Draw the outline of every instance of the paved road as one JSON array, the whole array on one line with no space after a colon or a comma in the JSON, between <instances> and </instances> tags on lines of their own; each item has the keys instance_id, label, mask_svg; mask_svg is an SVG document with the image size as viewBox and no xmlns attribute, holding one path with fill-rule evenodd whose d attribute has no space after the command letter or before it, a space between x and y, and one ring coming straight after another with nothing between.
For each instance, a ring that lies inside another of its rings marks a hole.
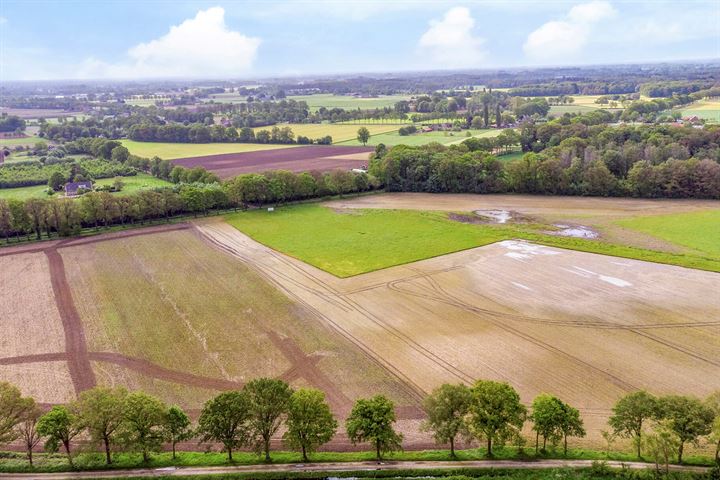
<instances>
[{"instance_id":1,"label":"paved road","mask_svg":"<svg viewBox=\"0 0 720 480\"><path fill-rule=\"evenodd\" d=\"M0 474L0 480L26 480L30 479L49 480L63 480L120 477L136 478L141 477L206 475L236 473L277 472L325 472L394 470L417 469L477 468L549 469L554 468L584 468L592 466L591 460L547 460L527 462L519 461L399 461L378 463L374 462L343 462L300 464L269 464L217 467L176 467L165 468L54 473L37 474ZM619 468L623 466L633 469L655 468L653 464L637 462L629 462L607 461L607 466ZM671 466L672 470L678 471L703 472L708 469L704 467L682 466Z\"/></svg>"}]
</instances>

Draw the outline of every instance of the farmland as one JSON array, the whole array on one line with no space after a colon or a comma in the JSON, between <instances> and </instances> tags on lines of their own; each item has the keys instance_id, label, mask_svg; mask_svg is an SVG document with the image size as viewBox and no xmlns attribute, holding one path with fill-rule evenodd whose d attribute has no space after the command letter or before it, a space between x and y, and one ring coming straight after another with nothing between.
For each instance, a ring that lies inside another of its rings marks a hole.
<instances>
[{"instance_id":1,"label":"farmland","mask_svg":"<svg viewBox=\"0 0 720 480\"><path fill-rule=\"evenodd\" d=\"M143 189L162 187L172 185L168 182L157 178L150 175L142 173L134 176L121 177L124 184L123 190L116 195L127 195ZM29 198L48 198L46 185L37 185L34 186L4 189L0 189L0 199L10 199L25 200ZM100 179L95 182L96 186L110 185L115 181L114 177L113 178Z\"/></svg>"},{"instance_id":2,"label":"farmland","mask_svg":"<svg viewBox=\"0 0 720 480\"><path fill-rule=\"evenodd\" d=\"M290 127L295 135L295 138L302 135L312 139L323 137L329 134L332 138L334 143L341 143L356 139L358 129L364 126L369 130L371 135L378 135L389 132L397 131L399 125L385 125L381 124L375 125L368 125L329 123L323 123L321 124L278 124L277 127ZM267 127L256 127L253 129L256 133L261 130L268 130L273 127L265 126Z\"/></svg>"},{"instance_id":3,"label":"farmland","mask_svg":"<svg viewBox=\"0 0 720 480\"><path fill-rule=\"evenodd\" d=\"M399 95L391 95L368 98L358 98L347 95L318 94L314 95L288 96L288 100L305 101L311 111L317 111L321 106L330 109L334 108L351 109L372 109L388 107L392 107L397 102L403 100L408 100L409 96Z\"/></svg>"},{"instance_id":4,"label":"farmland","mask_svg":"<svg viewBox=\"0 0 720 480\"><path fill-rule=\"evenodd\" d=\"M498 129L480 130L471 129L454 132L448 131L420 132L410 135L400 135L396 129L390 132L374 134L371 129L371 136L367 145L377 145L381 143L387 146L401 145L399 144L414 146L425 145L432 142L437 142L445 145L456 144L460 143L468 138L467 132L470 132L470 137L493 137L498 135L503 131ZM344 145L362 145L354 136L349 140L341 143Z\"/></svg>"},{"instance_id":5,"label":"farmland","mask_svg":"<svg viewBox=\"0 0 720 480\"><path fill-rule=\"evenodd\" d=\"M367 147L321 146L300 146L278 149L231 154L185 158L175 160L175 164L187 167L201 166L215 173L222 178L227 178L244 173L262 172L273 170L286 170L296 172L300 172L316 170L323 171L338 169L348 170L367 166L369 154L372 149Z\"/></svg>"},{"instance_id":6,"label":"farmland","mask_svg":"<svg viewBox=\"0 0 720 480\"><path fill-rule=\"evenodd\" d=\"M704 99L696 102L682 108L681 112L683 116L696 116L711 123L720 123L720 99Z\"/></svg>"},{"instance_id":7,"label":"farmland","mask_svg":"<svg viewBox=\"0 0 720 480\"><path fill-rule=\"evenodd\" d=\"M301 258L340 275L373 269L381 258L394 263L416 255L403 252L402 243L429 255L434 231L442 231L445 242L457 246L466 234L469 245L490 241L480 228L474 238L467 232L480 226L464 224L455 231L436 209L435 213L381 210L375 214L385 217L385 231L374 228L381 223L372 213L348 208L378 202L387 206L398 197L385 195L329 203L334 208L313 217L311 209L290 210L289 215L299 214L297 222L288 219L281 209L274 212L276 229L257 234L255 218L238 216L228 219L238 228L273 248L258 246L252 239L222 223L200 225L202 232L263 271L282 269L283 275L273 274L275 280L371 349L381 358L424 391L442 382L470 381L477 377L508 380L527 402L539 392L551 391L580 408L590 435L586 443L599 445L599 433L616 398L630 390L643 387L657 393L679 392L702 396L719 387L716 374L720 332L715 322L703 323L720 313L720 301L714 293L720 283L717 274L556 248L509 240L341 279L306 264ZM572 212L595 210L600 218L622 209L617 203L594 208L589 204L569 205ZM424 208L434 200L409 196L396 202ZM284 242L284 225L293 225L295 242ZM536 212L558 210L549 202L539 202ZM439 255L446 246L436 239L434 252ZM279 258L276 249L299 259ZM441 198L435 202L439 210L449 206ZM305 227L311 221L316 237ZM637 205L630 205L625 209L628 216ZM604 306L601 312L594 307L600 300ZM341 219L325 220L333 214Z\"/></svg>"},{"instance_id":8,"label":"farmland","mask_svg":"<svg viewBox=\"0 0 720 480\"><path fill-rule=\"evenodd\" d=\"M287 148L287 145L258 144L232 143L206 143L202 144L192 143L173 143L151 142L141 142L129 140L122 140L121 142L132 154L148 158L156 156L166 160L199 156L212 155L270 150L281 148Z\"/></svg>"},{"instance_id":9,"label":"farmland","mask_svg":"<svg viewBox=\"0 0 720 480\"><path fill-rule=\"evenodd\" d=\"M420 397L441 383L485 378L510 381L527 404L539 392L552 392L581 409L589 435L580 445L597 447L611 406L624 393L644 387L657 394L679 393L703 396L720 387L717 356L720 347L718 273L581 252L585 243L611 246L615 238L671 251L693 247L681 257L694 258L692 251L713 252L697 242L685 247L660 227L618 222L686 215L697 240L704 225L715 223L719 202L473 195L384 194L280 208L271 213L259 210L185 223L5 249L0 254L0 313L11 325L0 346L0 370L42 402L63 401L77 390L99 383L143 390L194 411L217 391L237 387L257 376L282 377L294 386L313 385L326 391L334 411L342 418L355 398L381 392L396 401L407 447L430 446L428 435L418 433ZM598 242L541 234L555 222L580 223L603 233ZM505 225L471 220L474 209L510 211L514 219ZM39 331L22 328L31 314ZM347 440L341 435L331 445L345 449ZM34 374L42 364L53 378ZM32 304L32 309L17 308L18 302Z\"/></svg>"},{"instance_id":10,"label":"farmland","mask_svg":"<svg viewBox=\"0 0 720 480\"><path fill-rule=\"evenodd\" d=\"M585 251L709 269L720 272L720 256L691 250L661 238L623 227L621 221L648 218L638 216L638 211L654 214L667 213L669 203L665 201L597 199L488 195L479 196L469 195L389 194L368 196L356 199L332 201L325 207L315 204L281 209L270 214L260 211L239 213L228 217L228 221L255 239L338 276L345 277L483 245L505 239L523 238L551 245ZM474 210L505 211L519 218L518 222L495 224L485 221L473 214ZM596 240L559 236L555 232L564 224L587 228L600 234ZM671 207L678 212L702 212L705 208L720 212L720 202L677 202ZM713 225L711 218L699 217L698 231Z\"/></svg>"},{"instance_id":11,"label":"farmland","mask_svg":"<svg viewBox=\"0 0 720 480\"><path fill-rule=\"evenodd\" d=\"M6 146L11 147L22 145L23 146L31 146L38 142L42 142L47 143L46 141L38 137L28 136L27 137L15 138L0 138L0 147Z\"/></svg>"}]
</instances>

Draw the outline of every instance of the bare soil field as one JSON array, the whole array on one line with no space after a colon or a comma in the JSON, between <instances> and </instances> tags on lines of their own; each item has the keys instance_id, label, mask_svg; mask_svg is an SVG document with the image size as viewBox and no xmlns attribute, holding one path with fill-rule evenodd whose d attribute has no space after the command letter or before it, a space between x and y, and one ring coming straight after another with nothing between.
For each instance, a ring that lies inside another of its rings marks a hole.
<instances>
[{"instance_id":1,"label":"bare soil field","mask_svg":"<svg viewBox=\"0 0 720 480\"><path fill-rule=\"evenodd\" d=\"M513 195L433 194L424 193L391 193L338 200L324 203L329 207L341 209L389 209L426 210L456 212L472 212L480 210L501 211L524 217L523 222L537 220L542 223L560 223L586 226L599 233L601 238L613 243L674 253L682 253L683 249L662 239L620 226L617 221L640 215L662 215L691 212L713 209L720 209L720 201L709 200L650 199Z\"/></svg>"},{"instance_id":2,"label":"bare soil field","mask_svg":"<svg viewBox=\"0 0 720 480\"><path fill-rule=\"evenodd\" d=\"M2 114L6 113L9 115L14 115L24 119L43 118L53 118L77 115L83 113L79 111L68 111L60 109L32 109L14 108L0 107L0 113Z\"/></svg>"},{"instance_id":3,"label":"bare soil field","mask_svg":"<svg viewBox=\"0 0 720 480\"><path fill-rule=\"evenodd\" d=\"M321 171L358 168L368 165L368 154L374 149L366 147L321 146L305 146L231 154L226 154L174 159L173 163L190 168L201 166L215 173L222 178L228 178L239 174L259 172L274 170L287 170L295 172L300 172L316 170Z\"/></svg>"},{"instance_id":4,"label":"bare soil field","mask_svg":"<svg viewBox=\"0 0 720 480\"><path fill-rule=\"evenodd\" d=\"M704 396L720 386L720 274L540 246L524 242L508 241L344 279L340 279L259 244L225 223L202 223L198 228L212 243L252 265L268 279L313 310L321 318L417 390L425 392L444 382L471 382L479 378L505 380L517 388L526 403L541 392L552 392L581 409L590 435L584 443L597 446L612 405L623 393L644 388L656 393L678 393ZM367 197L356 201L369 204L384 197Z\"/></svg>"}]
</instances>

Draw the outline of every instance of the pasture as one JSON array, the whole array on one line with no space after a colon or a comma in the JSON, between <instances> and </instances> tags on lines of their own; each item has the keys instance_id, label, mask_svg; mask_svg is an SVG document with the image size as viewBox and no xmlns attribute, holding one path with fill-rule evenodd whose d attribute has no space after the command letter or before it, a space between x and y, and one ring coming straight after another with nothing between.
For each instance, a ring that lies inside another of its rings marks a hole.
<instances>
[{"instance_id":1,"label":"pasture","mask_svg":"<svg viewBox=\"0 0 720 480\"><path fill-rule=\"evenodd\" d=\"M143 173L137 175L126 177L121 177L124 184L123 190L114 194L116 195L127 195L143 189L149 189L172 185L171 183ZM50 198L46 192L48 185L36 185L27 187L9 188L0 189L0 199L10 199L25 200L31 198ZM95 182L96 186L110 185L115 181L114 177L113 178L100 179Z\"/></svg>"},{"instance_id":2,"label":"pasture","mask_svg":"<svg viewBox=\"0 0 720 480\"><path fill-rule=\"evenodd\" d=\"M278 127L290 127L295 135L296 140L299 135L305 136L311 139L316 139L328 135L332 136L333 143L341 143L354 140L358 144L356 139L358 129L364 126L369 130L371 135L377 135L389 132L397 131L399 125L385 124L367 125L332 123L323 123L319 124L277 124ZM272 126L252 128L256 133L261 130L269 130L273 128Z\"/></svg>"},{"instance_id":3,"label":"pasture","mask_svg":"<svg viewBox=\"0 0 720 480\"><path fill-rule=\"evenodd\" d=\"M28 137L14 138L0 138L0 147L30 146L32 146L39 142L47 143L47 141L39 137L27 136Z\"/></svg>"},{"instance_id":4,"label":"pasture","mask_svg":"<svg viewBox=\"0 0 720 480\"><path fill-rule=\"evenodd\" d=\"M319 94L313 95L287 96L287 100L305 101L312 112L322 107L330 109L335 108L339 108L348 110L353 109L372 109L388 107L393 107L396 102L403 100L409 100L409 96L399 95L389 95L372 98L359 98L347 95Z\"/></svg>"},{"instance_id":5,"label":"pasture","mask_svg":"<svg viewBox=\"0 0 720 480\"><path fill-rule=\"evenodd\" d=\"M288 145L258 144L232 143L206 143L202 144L194 143L174 143L152 142L141 142L130 140L121 140L121 142L132 154L150 158L156 156L166 160L200 156L247 152L269 150L288 147Z\"/></svg>"},{"instance_id":6,"label":"pasture","mask_svg":"<svg viewBox=\"0 0 720 480\"><path fill-rule=\"evenodd\" d=\"M720 99L715 98L713 99L706 99L695 102L682 108L681 113L683 117L690 116L696 116L710 123L720 123Z\"/></svg>"},{"instance_id":7,"label":"pasture","mask_svg":"<svg viewBox=\"0 0 720 480\"><path fill-rule=\"evenodd\" d=\"M385 194L338 200L322 205L314 204L283 208L271 213L257 210L227 216L227 221L260 242L340 277L346 277L483 245L501 240L522 239L576 250L720 271L720 255L690 250L679 244L618 225L619 220L641 218L639 211L647 215L667 213L669 208L677 212L696 212L705 209L720 211L720 202L706 201L670 203L665 201L614 199L481 195ZM518 221L495 223L472 213L479 210L506 212ZM588 229L599 237L588 239L562 235L562 226ZM701 219L699 228L711 228L712 222Z\"/></svg>"}]
</instances>

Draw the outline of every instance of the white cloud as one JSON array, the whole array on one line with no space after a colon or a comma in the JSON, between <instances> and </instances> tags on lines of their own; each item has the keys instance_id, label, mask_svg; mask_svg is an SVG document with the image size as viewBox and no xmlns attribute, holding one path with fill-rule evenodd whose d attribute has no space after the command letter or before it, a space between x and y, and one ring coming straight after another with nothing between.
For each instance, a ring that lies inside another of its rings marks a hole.
<instances>
[{"instance_id":1,"label":"white cloud","mask_svg":"<svg viewBox=\"0 0 720 480\"><path fill-rule=\"evenodd\" d=\"M475 21L469 9L464 7L454 7L447 11L441 20L431 20L429 29L420 37L418 44L421 55L429 54L433 62L438 66L456 68L478 68L486 56L483 46L485 40L474 34Z\"/></svg>"},{"instance_id":2,"label":"white cloud","mask_svg":"<svg viewBox=\"0 0 720 480\"><path fill-rule=\"evenodd\" d=\"M580 53L588 42L595 26L598 22L615 16L617 12L608 1L597 0L573 6L564 18L547 22L529 34L523 46L523 50L528 58L535 62L566 63Z\"/></svg>"},{"instance_id":3,"label":"white cloud","mask_svg":"<svg viewBox=\"0 0 720 480\"><path fill-rule=\"evenodd\" d=\"M232 76L248 73L252 68L261 40L229 29L224 21L225 11L220 7L214 7L197 13L195 17L170 28L169 32L161 37L146 43L141 43L129 49L127 53L127 60L116 63L107 63L94 58L89 58L80 66L77 76L84 78L93 77L118 78L151 78Z\"/></svg>"}]
</instances>

